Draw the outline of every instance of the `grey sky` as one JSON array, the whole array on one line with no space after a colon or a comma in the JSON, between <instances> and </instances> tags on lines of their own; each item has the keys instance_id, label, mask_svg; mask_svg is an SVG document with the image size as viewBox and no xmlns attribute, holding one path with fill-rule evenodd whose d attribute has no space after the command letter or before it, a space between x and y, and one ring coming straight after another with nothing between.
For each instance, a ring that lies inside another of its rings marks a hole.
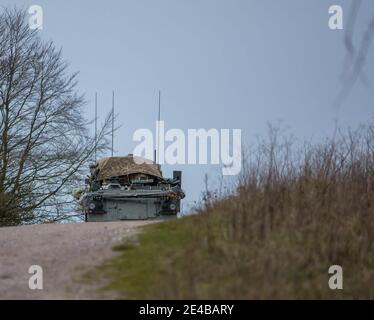
<instances>
[{"instance_id":1,"label":"grey sky","mask_svg":"<svg viewBox=\"0 0 374 320\"><path fill-rule=\"evenodd\" d=\"M0 5L7 6L18 4L25 7L37 3L44 8L44 29L40 32L44 38L53 40L57 46L63 48L63 55L71 64L71 69L80 71L78 88L87 95L87 116L93 118L94 91L98 91L100 112L104 115L110 109L112 88L116 93L116 106L122 127L116 134L116 155L127 154L133 150L132 133L138 128L154 128L157 115L157 90L162 89L162 116L167 128L242 128L243 142L252 141L255 136L265 134L267 122L283 121L297 137L317 139L332 132L336 119L341 126L357 126L373 116L373 86L356 85L339 111L333 107L333 101L341 87L340 76L345 55L343 41L344 31L331 31L328 27L328 7L333 4L340 4L344 10L344 24L348 16L351 1L299 0L111 0L104 1L38 0L27 1L0 0ZM217 168L204 166L165 166L164 173L169 176L173 169L181 168L184 173L184 187L188 196L186 203L196 199L203 186L204 172L214 173ZM355 44L359 45L361 38L374 11L374 1L364 0L357 22ZM370 81L374 81L374 63L371 50L365 69Z\"/></svg>"}]
</instances>

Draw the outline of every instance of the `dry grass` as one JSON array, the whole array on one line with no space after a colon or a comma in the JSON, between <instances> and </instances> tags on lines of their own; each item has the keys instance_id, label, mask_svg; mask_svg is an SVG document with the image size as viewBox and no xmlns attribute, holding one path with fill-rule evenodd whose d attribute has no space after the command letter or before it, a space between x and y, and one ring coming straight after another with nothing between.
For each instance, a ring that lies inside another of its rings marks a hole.
<instances>
[{"instance_id":1,"label":"dry grass","mask_svg":"<svg viewBox=\"0 0 374 320\"><path fill-rule=\"evenodd\" d=\"M110 274L113 280L111 287L119 291L119 297L136 298L197 298L240 299L287 298L374 298L374 129L369 126L317 145L305 144L301 149L293 146L290 139L279 140L278 130L270 129L270 140L260 143L258 148L247 161L234 192L228 195L221 195L218 200L213 196L214 192L207 192L203 203L196 216L149 227L139 240L141 245L126 246L121 256L110 262ZM342 265L344 272L344 290L331 291L328 287L328 267L335 264ZM143 267L147 260L149 266Z\"/></svg>"}]
</instances>

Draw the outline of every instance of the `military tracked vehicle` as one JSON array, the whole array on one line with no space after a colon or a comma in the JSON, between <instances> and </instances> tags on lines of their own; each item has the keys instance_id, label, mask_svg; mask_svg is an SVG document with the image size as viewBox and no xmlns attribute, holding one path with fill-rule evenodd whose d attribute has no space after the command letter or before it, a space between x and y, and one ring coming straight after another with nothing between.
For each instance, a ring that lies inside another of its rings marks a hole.
<instances>
[{"instance_id":1,"label":"military tracked vehicle","mask_svg":"<svg viewBox=\"0 0 374 320\"><path fill-rule=\"evenodd\" d=\"M181 171L173 171L173 178L164 178L159 164L152 161L139 157L131 155L123 157L109 157L100 160L90 166L90 174L86 180L86 187L84 191L78 192L74 195L78 199L85 216L85 221L108 221L142 219L148 219L166 215L170 216L175 215L180 212L181 202L185 195L181 187L182 179L182 175Z\"/></svg>"}]
</instances>

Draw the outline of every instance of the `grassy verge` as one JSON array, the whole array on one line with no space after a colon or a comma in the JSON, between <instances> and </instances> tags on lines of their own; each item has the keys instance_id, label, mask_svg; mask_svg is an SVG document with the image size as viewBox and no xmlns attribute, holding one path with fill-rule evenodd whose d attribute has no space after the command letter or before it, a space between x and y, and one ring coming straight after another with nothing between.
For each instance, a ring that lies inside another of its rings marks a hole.
<instances>
[{"instance_id":1,"label":"grassy verge","mask_svg":"<svg viewBox=\"0 0 374 320\"><path fill-rule=\"evenodd\" d=\"M309 232L299 233L280 229L261 241L252 239L250 244L239 238L235 240L231 238L228 217L196 216L177 220L169 221L145 227L136 242L124 244L115 248L120 254L100 267L100 273L110 280L104 289L116 292L116 298L145 299L215 299L312 298L334 299L349 298L373 298L373 272L374 260L373 256L362 257L359 250L355 252L346 252L346 256L336 257L329 257L328 244L322 244L314 239ZM344 267L344 290L331 291L328 287L328 267L336 262Z\"/></svg>"},{"instance_id":2,"label":"grassy verge","mask_svg":"<svg viewBox=\"0 0 374 320\"><path fill-rule=\"evenodd\" d=\"M189 265L198 255L203 259L208 254L202 250L197 252L193 249L200 242L202 234L202 229L197 228L199 217L194 216L183 219L171 220L146 226L136 238L121 245L114 247L114 250L120 253L119 257L109 260L98 269L99 273L109 280L108 285L102 289L117 292L117 298L170 298L169 293L178 291L178 297L193 297L189 291L190 283L177 278L184 277L181 273L193 271Z\"/></svg>"}]
</instances>

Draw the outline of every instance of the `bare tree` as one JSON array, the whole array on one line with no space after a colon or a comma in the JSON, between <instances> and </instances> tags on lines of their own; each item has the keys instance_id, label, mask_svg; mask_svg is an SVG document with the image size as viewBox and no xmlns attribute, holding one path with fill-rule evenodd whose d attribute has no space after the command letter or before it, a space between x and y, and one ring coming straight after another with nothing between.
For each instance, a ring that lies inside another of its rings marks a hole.
<instances>
[{"instance_id":1,"label":"bare tree","mask_svg":"<svg viewBox=\"0 0 374 320\"><path fill-rule=\"evenodd\" d=\"M91 158L95 148L100 151L104 150L106 131L110 124L110 114L106 119L96 139L91 137L89 130L89 123L82 114L84 99L77 91L77 73L69 74L68 63L62 59L61 50L56 49L53 43L42 41L36 30L31 30L28 25L26 12L15 8L0 13L0 214L0 226L61 220L72 214L71 197L71 190L82 176L81 172Z\"/></svg>"}]
</instances>

